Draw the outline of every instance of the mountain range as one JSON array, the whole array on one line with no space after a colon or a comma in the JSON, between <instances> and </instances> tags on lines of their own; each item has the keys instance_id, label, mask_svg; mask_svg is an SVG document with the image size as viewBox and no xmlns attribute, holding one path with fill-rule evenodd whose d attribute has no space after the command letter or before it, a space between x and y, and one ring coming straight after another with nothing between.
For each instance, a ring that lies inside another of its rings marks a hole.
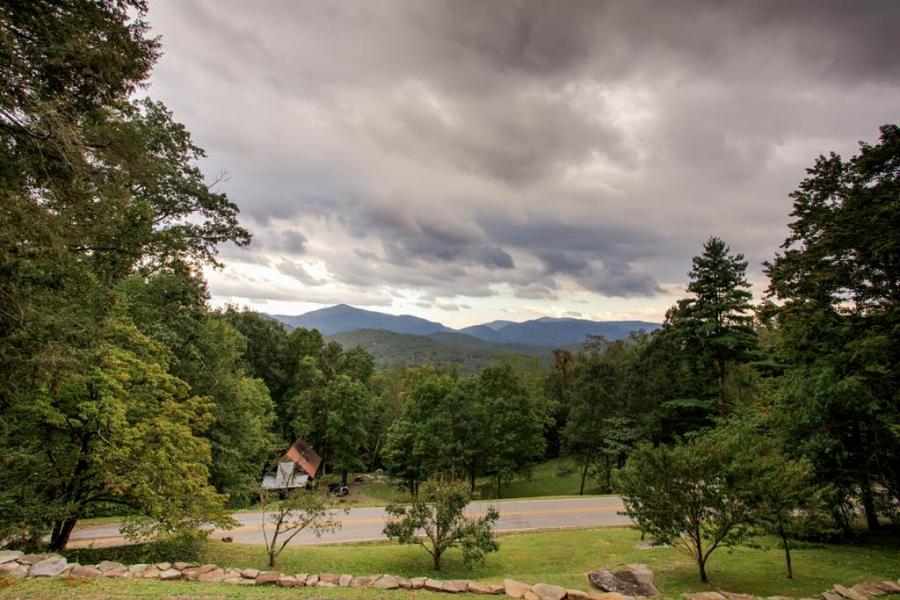
<instances>
[{"instance_id":1,"label":"mountain range","mask_svg":"<svg viewBox=\"0 0 900 600\"><path fill-rule=\"evenodd\" d=\"M383 368L395 363L415 364L456 365L464 372L475 372L502 357L519 361L536 359L547 365L554 348L578 349L588 335L601 335L609 340L620 340L637 330L652 331L660 327L658 323L639 321L594 321L582 319L545 317L523 322L499 320L455 330L440 323L410 315L392 315L341 304L299 315L270 315L290 328L302 327L319 330L322 334L347 346L361 345L374 355L377 367Z\"/></svg>"}]
</instances>

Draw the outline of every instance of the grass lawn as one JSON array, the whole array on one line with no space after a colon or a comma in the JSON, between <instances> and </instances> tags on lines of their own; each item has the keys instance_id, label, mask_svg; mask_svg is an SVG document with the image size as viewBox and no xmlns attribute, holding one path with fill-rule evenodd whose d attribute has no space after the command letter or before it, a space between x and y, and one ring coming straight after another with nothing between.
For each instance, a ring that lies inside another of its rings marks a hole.
<instances>
[{"instance_id":1,"label":"grass lawn","mask_svg":"<svg viewBox=\"0 0 900 600\"><path fill-rule=\"evenodd\" d=\"M647 563L656 573L658 586L666 597L677 598L682 592L716 589L766 596L814 597L835 583L847 584L900 577L900 537L880 537L858 545L810 545L794 551L795 580L783 577L783 553L774 546L774 540L760 540L772 547L765 549L745 548L715 551L708 567L711 583L708 588L699 583L696 568L688 559L671 548L635 549L640 534L625 527L509 534L501 536L501 550L472 571L464 571L458 552L446 556L444 572L435 575L430 568L430 557L420 548L381 543L288 548L279 558L278 569L285 572L331 572L361 575L387 572L404 576L431 575L441 578L463 578L494 582L508 576L529 583L542 582L587 589L584 573L593 568L637 562ZM276 598L411 598L448 597L425 592L303 589L252 589L223 584L215 585L190 582L168 583L149 581L111 580L80 582L28 580L4 583L0 590L0 599L24 598ZM201 547L200 560L225 566L265 568L264 549L260 546L208 542ZM71 560L86 562L116 557L114 548L71 556Z\"/></svg>"},{"instance_id":2,"label":"grass lawn","mask_svg":"<svg viewBox=\"0 0 900 600\"><path fill-rule=\"evenodd\" d=\"M501 485L501 498L511 498L545 496L565 496L578 494L580 485L580 472L574 460L568 457L563 457L546 461L535 466L532 472L531 478L518 477ZM496 481L492 478L478 478L477 488L482 498L496 498ZM591 495L602 493L599 482L589 478L585 485L585 495Z\"/></svg>"}]
</instances>

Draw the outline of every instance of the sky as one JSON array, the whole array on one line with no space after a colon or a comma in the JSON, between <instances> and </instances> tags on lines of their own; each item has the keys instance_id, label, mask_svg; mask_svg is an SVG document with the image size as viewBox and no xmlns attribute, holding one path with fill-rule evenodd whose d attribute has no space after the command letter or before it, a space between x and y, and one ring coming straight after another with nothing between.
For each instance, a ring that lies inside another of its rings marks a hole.
<instances>
[{"instance_id":1,"label":"sky","mask_svg":"<svg viewBox=\"0 0 900 600\"><path fill-rule=\"evenodd\" d=\"M341 1L150 0L149 21L165 50L151 78L148 94L166 104L208 154L201 168L241 209L241 222L254 236L249 248L221 247L222 269L206 270L213 304L233 303L266 313L297 314L339 302L395 314L411 313L457 327L498 319L523 320L543 316L661 321L667 308L683 295L692 260L709 236L719 236L749 261L748 276L759 299L767 286L761 262L771 259L786 235L793 192L818 155L832 151L850 157L861 140L875 142L880 124L897 122L900 105L900 2L885 0L712 2L658 1L371 0Z\"/></svg>"}]
</instances>

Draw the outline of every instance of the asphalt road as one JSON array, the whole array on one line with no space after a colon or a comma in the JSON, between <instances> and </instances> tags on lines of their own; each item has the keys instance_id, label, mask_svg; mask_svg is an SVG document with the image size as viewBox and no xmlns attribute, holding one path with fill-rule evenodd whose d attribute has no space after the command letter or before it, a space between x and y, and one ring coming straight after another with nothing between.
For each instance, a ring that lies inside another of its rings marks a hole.
<instances>
[{"instance_id":1,"label":"asphalt road","mask_svg":"<svg viewBox=\"0 0 900 600\"><path fill-rule=\"evenodd\" d=\"M627 525L630 521L627 516L620 514L623 509L621 498L617 496L559 499L505 500L490 502L473 502L466 511L472 515L482 514L491 503L499 509L500 517L496 530L509 531ZM310 532L302 531L291 543L309 545L377 540L384 539L382 532L386 517L384 509L380 507L365 508L351 508L347 514L340 510L336 517L342 524L341 529L318 538ZM120 545L128 543L121 536L117 524L77 527L72 534L68 548L76 548ZM241 525L227 532L213 531L213 539L226 535L241 543L263 543L261 527L262 517L261 512L248 512L233 515Z\"/></svg>"}]
</instances>

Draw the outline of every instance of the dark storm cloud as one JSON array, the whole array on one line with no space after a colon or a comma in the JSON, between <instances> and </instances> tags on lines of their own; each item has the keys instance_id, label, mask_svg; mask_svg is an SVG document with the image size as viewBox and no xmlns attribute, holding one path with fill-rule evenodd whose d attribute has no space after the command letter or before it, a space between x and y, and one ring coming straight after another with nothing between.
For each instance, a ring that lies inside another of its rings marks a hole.
<instances>
[{"instance_id":1,"label":"dark storm cloud","mask_svg":"<svg viewBox=\"0 0 900 600\"><path fill-rule=\"evenodd\" d=\"M238 0L157 1L149 14L167 52L153 78L154 92L173 107L210 154L210 166L232 174L223 185L252 222L255 239L250 250L223 248L223 259L273 267L309 286L320 284L297 259L322 261L331 277L348 286L419 289L431 307L462 306L453 296L488 297L504 289L521 298L556 299L570 283L607 296L654 296L663 284L683 282L692 255L708 235L719 234L758 266L782 240L789 209L786 198L817 154L833 149L849 153L858 139L873 139L881 122L895 121L900 103L900 1L630 1L449 0L358 2L283 1L254 5Z\"/></svg>"}]
</instances>

